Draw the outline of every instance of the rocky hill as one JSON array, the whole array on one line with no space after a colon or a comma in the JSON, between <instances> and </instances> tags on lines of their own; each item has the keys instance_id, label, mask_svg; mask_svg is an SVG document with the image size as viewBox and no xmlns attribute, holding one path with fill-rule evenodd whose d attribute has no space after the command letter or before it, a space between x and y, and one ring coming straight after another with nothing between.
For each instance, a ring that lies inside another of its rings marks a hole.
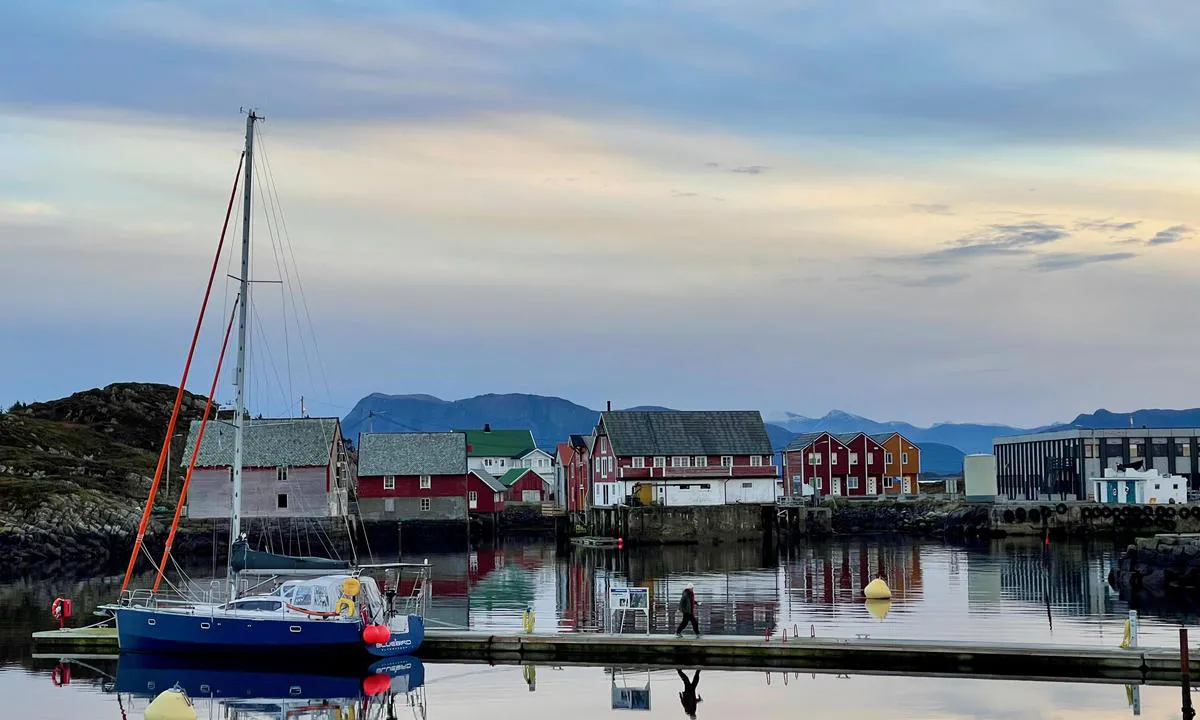
<instances>
[{"instance_id":1,"label":"rocky hill","mask_svg":"<svg viewBox=\"0 0 1200 720\"><path fill-rule=\"evenodd\" d=\"M18 405L0 416L0 558L0 575L36 574L54 564L101 564L128 551L149 488L176 392L170 385L122 383L78 393L60 400L26 406ZM181 410L180 429L202 412L205 399L188 392ZM160 499L164 512L171 501L163 494ZM178 459L182 441L173 450Z\"/></svg>"}]
</instances>

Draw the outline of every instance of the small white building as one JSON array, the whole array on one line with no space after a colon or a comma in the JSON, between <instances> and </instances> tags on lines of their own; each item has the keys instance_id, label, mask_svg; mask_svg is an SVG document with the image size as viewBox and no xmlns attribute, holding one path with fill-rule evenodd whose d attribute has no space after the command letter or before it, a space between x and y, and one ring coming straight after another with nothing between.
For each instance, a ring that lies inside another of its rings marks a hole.
<instances>
[{"instance_id":1,"label":"small white building","mask_svg":"<svg viewBox=\"0 0 1200 720\"><path fill-rule=\"evenodd\" d=\"M1140 471L1132 469L1119 470L1105 469L1103 478L1089 478L1089 493L1096 502L1108 504L1182 504L1187 502L1188 481L1186 477L1160 474L1158 469Z\"/></svg>"}]
</instances>

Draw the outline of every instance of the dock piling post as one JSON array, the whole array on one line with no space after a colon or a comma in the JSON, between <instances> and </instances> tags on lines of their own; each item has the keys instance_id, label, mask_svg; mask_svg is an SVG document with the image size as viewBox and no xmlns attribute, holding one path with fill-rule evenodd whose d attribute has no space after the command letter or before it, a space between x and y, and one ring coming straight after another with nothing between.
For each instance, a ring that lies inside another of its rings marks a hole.
<instances>
[{"instance_id":1,"label":"dock piling post","mask_svg":"<svg viewBox=\"0 0 1200 720\"><path fill-rule=\"evenodd\" d=\"M1138 614L1136 610L1129 610L1130 636L1130 647L1136 649L1138 646Z\"/></svg>"},{"instance_id":2,"label":"dock piling post","mask_svg":"<svg viewBox=\"0 0 1200 720\"><path fill-rule=\"evenodd\" d=\"M1195 716L1195 711L1192 705L1190 690L1190 662L1188 644L1188 633L1187 628L1179 628L1181 679L1182 704L1181 709L1183 720L1192 720Z\"/></svg>"}]
</instances>

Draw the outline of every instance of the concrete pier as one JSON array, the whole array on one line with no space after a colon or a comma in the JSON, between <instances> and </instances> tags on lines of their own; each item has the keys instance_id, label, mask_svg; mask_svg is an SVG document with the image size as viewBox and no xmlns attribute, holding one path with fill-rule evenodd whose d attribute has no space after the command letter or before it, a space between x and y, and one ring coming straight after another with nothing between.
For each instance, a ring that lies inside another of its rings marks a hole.
<instances>
[{"instance_id":1,"label":"concrete pier","mask_svg":"<svg viewBox=\"0 0 1200 720\"><path fill-rule=\"evenodd\" d=\"M765 638L722 636L677 639L670 635L544 634L501 634L461 631L429 631L418 655L432 661L553 663L577 663L603 666L645 664L676 666L839 671L1060 680L1102 680L1158 683L1179 681L1181 655L1176 649L1152 648L1124 649L1086 646L1003 644L943 641L818 638ZM115 629L49 631L33 634L38 653L113 653L118 650ZM1188 659L1192 675L1200 671L1199 652Z\"/></svg>"}]
</instances>

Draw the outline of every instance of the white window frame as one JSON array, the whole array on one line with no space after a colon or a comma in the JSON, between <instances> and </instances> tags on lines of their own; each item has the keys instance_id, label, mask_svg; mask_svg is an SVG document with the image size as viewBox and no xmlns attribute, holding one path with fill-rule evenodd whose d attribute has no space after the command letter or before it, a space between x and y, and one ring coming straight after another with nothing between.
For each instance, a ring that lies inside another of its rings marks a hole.
<instances>
[{"instance_id":1,"label":"white window frame","mask_svg":"<svg viewBox=\"0 0 1200 720\"><path fill-rule=\"evenodd\" d=\"M894 460L893 455L890 451L885 451L885 464L892 464Z\"/></svg>"},{"instance_id":2,"label":"white window frame","mask_svg":"<svg viewBox=\"0 0 1200 720\"><path fill-rule=\"evenodd\" d=\"M894 477L890 476L886 476L884 479L884 489L894 489Z\"/></svg>"},{"instance_id":3,"label":"white window frame","mask_svg":"<svg viewBox=\"0 0 1200 720\"><path fill-rule=\"evenodd\" d=\"M763 460L761 455L750 455L750 467L763 467Z\"/></svg>"},{"instance_id":4,"label":"white window frame","mask_svg":"<svg viewBox=\"0 0 1200 720\"><path fill-rule=\"evenodd\" d=\"M395 512L395 498L384 498L384 512Z\"/></svg>"},{"instance_id":5,"label":"white window frame","mask_svg":"<svg viewBox=\"0 0 1200 720\"><path fill-rule=\"evenodd\" d=\"M474 490L470 490L468 493L468 499L469 503L478 503L478 493Z\"/></svg>"},{"instance_id":6,"label":"white window frame","mask_svg":"<svg viewBox=\"0 0 1200 720\"><path fill-rule=\"evenodd\" d=\"M906 465L909 463L909 454L906 452L902 452L901 457L901 464Z\"/></svg>"},{"instance_id":7,"label":"white window frame","mask_svg":"<svg viewBox=\"0 0 1200 720\"><path fill-rule=\"evenodd\" d=\"M849 465L854 466L859 464L859 458L858 453L852 451L849 455Z\"/></svg>"},{"instance_id":8,"label":"white window frame","mask_svg":"<svg viewBox=\"0 0 1200 720\"><path fill-rule=\"evenodd\" d=\"M431 498L426 497L420 499L420 508L421 512L429 512L431 509Z\"/></svg>"},{"instance_id":9,"label":"white window frame","mask_svg":"<svg viewBox=\"0 0 1200 720\"><path fill-rule=\"evenodd\" d=\"M866 452L866 463L868 467L872 466L874 463L874 453L870 451Z\"/></svg>"},{"instance_id":10,"label":"white window frame","mask_svg":"<svg viewBox=\"0 0 1200 720\"><path fill-rule=\"evenodd\" d=\"M285 466L278 466L277 469L277 482L288 482L289 467Z\"/></svg>"},{"instance_id":11,"label":"white window frame","mask_svg":"<svg viewBox=\"0 0 1200 720\"><path fill-rule=\"evenodd\" d=\"M837 464L838 460L838 456L836 452L831 452L830 457L830 464L832 465Z\"/></svg>"},{"instance_id":12,"label":"white window frame","mask_svg":"<svg viewBox=\"0 0 1200 720\"><path fill-rule=\"evenodd\" d=\"M645 468L645 456L636 456L632 458L632 468Z\"/></svg>"},{"instance_id":13,"label":"white window frame","mask_svg":"<svg viewBox=\"0 0 1200 720\"><path fill-rule=\"evenodd\" d=\"M420 484L420 489L431 489L431 475L421 475L419 480Z\"/></svg>"},{"instance_id":14,"label":"white window frame","mask_svg":"<svg viewBox=\"0 0 1200 720\"><path fill-rule=\"evenodd\" d=\"M685 468L690 467L690 456L671 456L671 467L676 468Z\"/></svg>"},{"instance_id":15,"label":"white window frame","mask_svg":"<svg viewBox=\"0 0 1200 720\"><path fill-rule=\"evenodd\" d=\"M811 466L817 466L822 464L822 454L818 452L810 452L808 455L808 464Z\"/></svg>"},{"instance_id":16,"label":"white window frame","mask_svg":"<svg viewBox=\"0 0 1200 720\"><path fill-rule=\"evenodd\" d=\"M385 475L383 478L383 490L395 490L395 475Z\"/></svg>"},{"instance_id":17,"label":"white window frame","mask_svg":"<svg viewBox=\"0 0 1200 720\"><path fill-rule=\"evenodd\" d=\"M721 457L721 467L733 467L734 462L733 461L734 459L732 455L725 455Z\"/></svg>"},{"instance_id":18,"label":"white window frame","mask_svg":"<svg viewBox=\"0 0 1200 720\"><path fill-rule=\"evenodd\" d=\"M653 461L653 467L658 468L662 468L666 467L666 460L665 456L654 456Z\"/></svg>"},{"instance_id":19,"label":"white window frame","mask_svg":"<svg viewBox=\"0 0 1200 720\"><path fill-rule=\"evenodd\" d=\"M708 457L704 455L700 455L693 458L693 467L702 468L708 466Z\"/></svg>"},{"instance_id":20,"label":"white window frame","mask_svg":"<svg viewBox=\"0 0 1200 720\"><path fill-rule=\"evenodd\" d=\"M855 490L859 489L859 483L860 479L856 476L851 476L847 478L847 490Z\"/></svg>"}]
</instances>

